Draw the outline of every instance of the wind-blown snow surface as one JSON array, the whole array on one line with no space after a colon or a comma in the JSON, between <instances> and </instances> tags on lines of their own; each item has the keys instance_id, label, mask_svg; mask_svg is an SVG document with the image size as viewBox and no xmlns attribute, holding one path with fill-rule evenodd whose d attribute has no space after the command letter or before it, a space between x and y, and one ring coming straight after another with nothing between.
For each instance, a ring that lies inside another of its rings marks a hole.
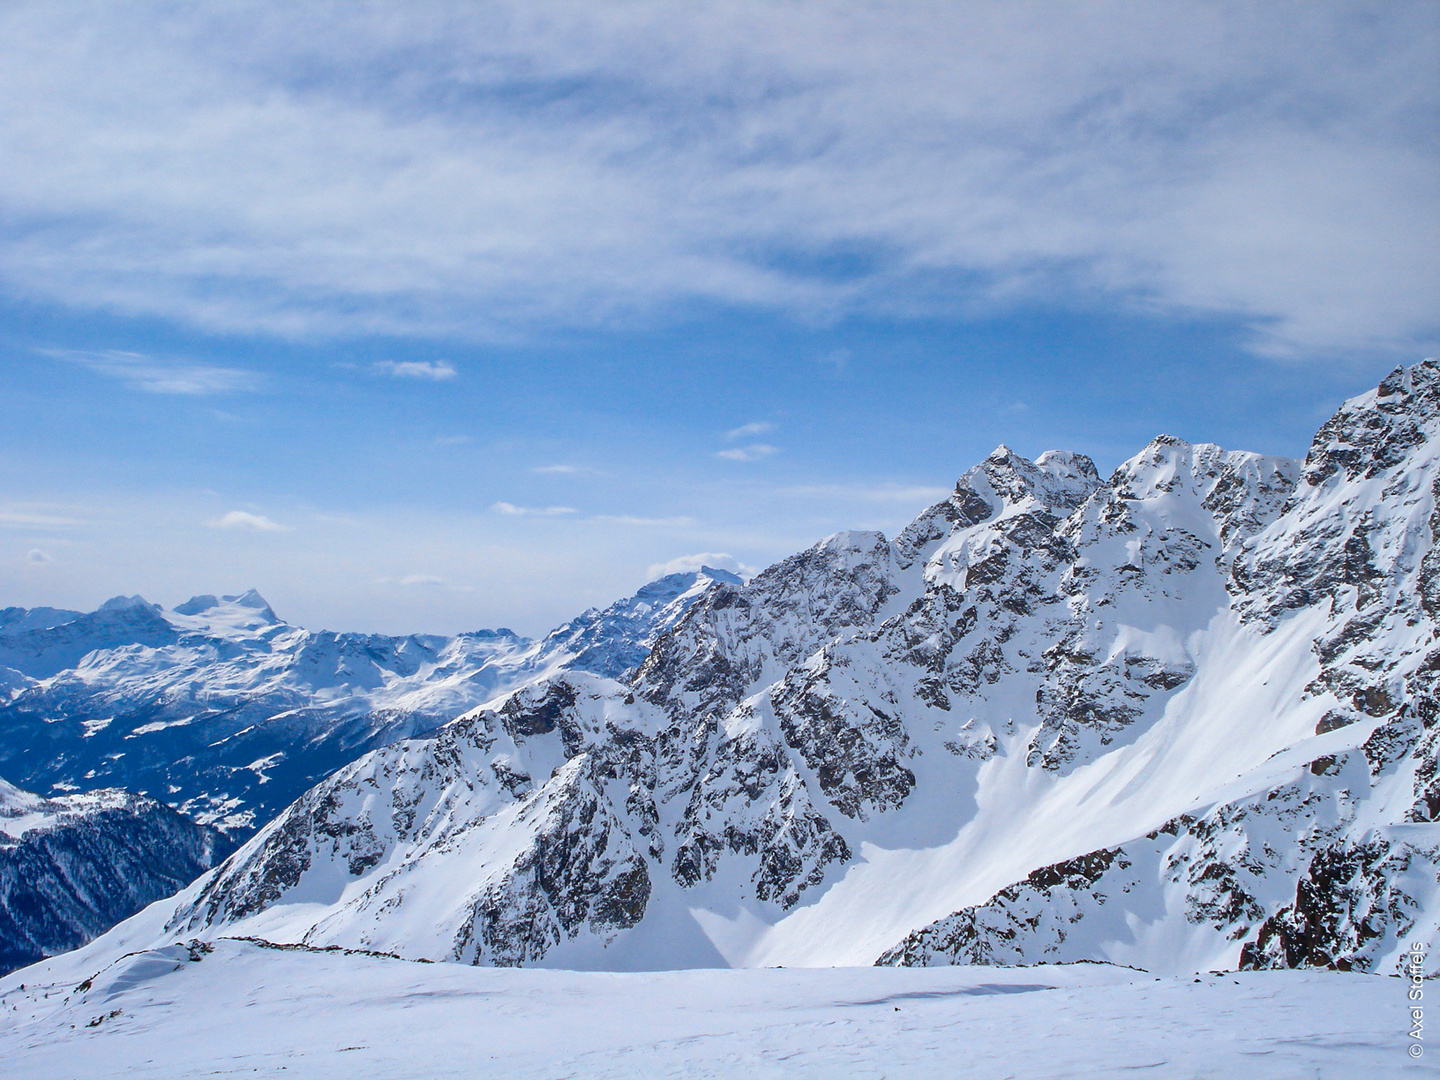
<instances>
[{"instance_id":1,"label":"wind-blown snow surface","mask_svg":"<svg viewBox=\"0 0 1440 1080\"><path fill-rule=\"evenodd\" d=\"M558 1080L565 1077L923 1078L1236 1077L1270 1078L1436 1075L1426 1060L1410 1061L1404 980L1354 974L1276 971L1161 979L1106 965L998 968L699 971L636 974L497 970L332 952L284 951L223 939L208 952L182 945L126 956L98 969L77 966L91 951L56 959L0 981L0 1057L9 1073L35 1080L92 1076L170 1078L235 1074L347 1079L472 1077Z\"/></svg>"},{"instance_id":2,"label":"wind-blown snow surface","mask_svg":"<svg viewBox=\"0 0 1440 1080\"><path fill-rule=\"evenodd\" d=\"M282 622L259 594L195 597L170 612L137 596L115 598L91 614L49 609L0 609L0 776L32 789L72 791L113 784L149 795L242 840L314 783L370 749L431 730L460 713L520 685L570 667L618 677L639 665L654 639L715 580L739 583L731 574L709 569L662 578L608 608L589 611L535 642L504 630L398 637L305 630Z\"/></svg>"},{"instance_id":3,"label":"wind-blown snow surface","mask_svg":"<svg viewBox=\"0 0 1440 1080\"><path fill-rule=\"evenodd\" d=\"M1432 942L1440 919L1440 704L1440 361L1424 361L1343 406L1319 432L1304 463L1159 437L1104 481L1083 456L1053 451L1029 462L1002 446L893 540L868 531L837 534L741 583L714 582L660 634L633 676L558 671L456 719L428 738L401 742L354 761L288 807L218 869L109 937L112 950L237 935L481 964L603 969L1111 961L1159 972L1306 966L1395 972L1411 942Z\"/></svg>"}]
</instances>

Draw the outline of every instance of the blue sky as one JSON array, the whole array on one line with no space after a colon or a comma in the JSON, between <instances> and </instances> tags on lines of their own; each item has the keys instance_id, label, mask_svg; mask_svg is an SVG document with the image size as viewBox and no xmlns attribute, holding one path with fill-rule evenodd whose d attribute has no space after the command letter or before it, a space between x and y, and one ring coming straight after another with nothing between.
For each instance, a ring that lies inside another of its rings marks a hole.
<instances>
[{"instance_id":1,"label":"blue sky","mask_svg":"<svg viewBox=\"0 0 1440 1080\"><path fill-rule=\"evenodd\" d=\"M1159 433L1296 456L1335 404L1437 347L1440 11L1434 4L807 4L732 0L723 4L202 5L11 3L0 19L0 603L91 606L120 591L174 605L193 593L259 588L289 620L327 628L448 631L501 624L536 633L583 608L628 592L661 568L707 562L753 570L842 527L899 528L1000 441L1030 456L1052 447L1086 451L1107 471Z\"/></svg>"}]
</instances>

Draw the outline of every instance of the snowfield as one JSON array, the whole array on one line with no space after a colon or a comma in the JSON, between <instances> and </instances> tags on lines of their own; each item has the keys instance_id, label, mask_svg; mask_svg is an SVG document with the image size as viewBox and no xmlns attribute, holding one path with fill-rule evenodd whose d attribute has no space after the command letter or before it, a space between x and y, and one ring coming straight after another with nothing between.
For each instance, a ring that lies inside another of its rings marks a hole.
<instances>
[{"instance_id":1,"label":"snowfield","mask_svg":"<svg viewBox=\"0 0 1440 1080\"><path fill-rule=\"evenodd\" d=\"M1020 967L772 969L614 973L480 968L333 951L285 950L223 938L207 953L177 945L122 957L83 982L74 980L75 956L58 958L0 979L0 1056L6 1075L46 1080L95 1077L287 1076L313 1078L500 1078L775 1077L874 1078L1299 1077L1433 1076L1440 1068L1409 1055L1407 983L1395 977L1308 971L1268 971L1162 978L1105 963Z\"/></svg>"}]
</instances>

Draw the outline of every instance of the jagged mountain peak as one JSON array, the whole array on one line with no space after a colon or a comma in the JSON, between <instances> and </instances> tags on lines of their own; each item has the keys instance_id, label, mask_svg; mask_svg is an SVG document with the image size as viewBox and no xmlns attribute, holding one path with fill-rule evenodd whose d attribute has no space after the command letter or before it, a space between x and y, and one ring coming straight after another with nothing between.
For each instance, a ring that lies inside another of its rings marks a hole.
<instances>
[{"instance_id":1,"label":"jagged mountain peak","mask_svg":"<svg viewBox=\"0 0 1440 1080\"><path fill-rule=\"evenodd\" d=\"M644 603L668 602L699 586L704 588L715 582L737 585L743 584L743 579L731 572L702 565L698 570L675 572L661 577L645 584L636 592L634 598Z\"/></svg>"},{"instance_id":2,"label":"jagged mountain peak","mask_svg":"<svg viewBox=\"0 0 1440 1080\"><path fill-rule=\"evenodd\" d=\"M676 572L646 583L633 594L602 608L592 608L549 633L538 646L538 665L554 668L564 665L615 679L625 678L642 664L658 637L677 623L687 611L711 591L743 587L743 581L734 573L704 566L698 570Z\"/></svg>"},{"instance_id":3,"label":"jagged mountain peak","mask_svg":"<svg viewBox=\"0 0 1440 1080\"><path fill-rule=\"evenodd\" d=\"M928 508L900 532L894 546L898 565L903 569L919 561L934 564L937 559L945 561L955 546L967 547L969 530L1003 519L1033 514L1052 524L1074 512L1103 484L1091 459L1081 453L1047 450L1032 462L1002 444L980 463L963 473L949 498Z\"/></svg>"},{"instance_id":4,"label":"jagged mountain peak","mask_svg":"<svg viewBox=\"0 0 1440 1080\"><path fill-rule=\"evenodd\" d=\"M1402 461L1410 450L1440 434L1440 359L1431 358L1409 367L1396 367L1376 389L1346 401L1318 431L1304 463L1304 481L1311 487L1317 487L1339 474L1348 480L1368 479Z\"/></svg>"},{"instance_id":5,"label":"jagged mountain peak","mask_svg":"<svg viewBox=\"0 0 1440 1080\"><path fill-rule=\"evenodd\" d=\"M1089 483L1097 483L1100 479L1093 461L1086 455L1071 451L1059 450L1046 450L1034 459L1034 465L1042 471L1060 478L1076 478Z\"/></svg>"},{"instance_id":6,"label":"jagged mountain peak","mask_svg":"<svg viewBox=\"0 0 1440 1080\"><path fill-rule=\"evenodd\" d=\"M1084 501L1099 483L1099 477L1091 460L1084 455L1062 451L1047 451L1034 461L1025 458L1002 444L982 462L962 475L950 500L972 524L989 517L1037 509L1057 517L1063 517ZM988 505L988 512L982 511L980 503Z\"/></svg>"},{"instance_id":7,"label":"jagged mountain peak","mask_svg":"<svg viewBox=\"0 0 1440 1080\"><path fill-rule=\"evenodd\" d=\"M1242 541L1276 519L1300 478L1300 461L1246 451L1229 451L1209 442L1188 442L1173 435L1160 435L1112 473L1095 505L1071 523L1067 533L1074 534L1081 518L1097 518L1114 526L1127 519L1133 528L1141 506L1164 518L1164 527L1181 527L1197 536L1214 536L1226 558Z\"/></svg>"},{"instance_id":8,"label":"jagged mountain peak","mask_svg":"<svg viewBox=\"0 0 1440 1080\"><path fill-rule=\"evenodd\" d=\"M1018 457L1007 444L1001 443L986 457L985 461L1000 464L1007 464Z\"/></svg>"},{"instance_id":9,"label":"jagged mountain peak","mask_svg":"<svg viewBox=\"0 0 1440 1080\"><path fill-rule=\"evenodd\" d=\"M877 530L860 530L853 529L838 531L816 542L809 550L818 553L825 553L840 557L863 556L873 553L886 543L885 535Z\"/></svg>"}]
</instances>

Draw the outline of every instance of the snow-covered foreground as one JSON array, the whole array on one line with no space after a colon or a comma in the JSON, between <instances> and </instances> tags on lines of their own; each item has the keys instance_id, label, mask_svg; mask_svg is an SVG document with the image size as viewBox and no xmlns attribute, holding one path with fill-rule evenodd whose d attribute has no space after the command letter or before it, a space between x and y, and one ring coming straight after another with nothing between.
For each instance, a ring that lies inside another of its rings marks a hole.
<instances>
[{"instance_id":1,"label":"snow-covered foreground","mask_svg":"<svg viewBox=\"0 0 1440 1080\"><path fill-rule=\"evenodd\" d=\"M281 1075L312 1078L426 1077L845 1077L1369 1077L1440 1074L1428 1060L1409 1058L1407 985L1398 978L1308 971L1256 972L1165 978L1100 964L1008 968L695 970L646 973L603 973L425 964L371 955L282 950L223 938L206 954L177 945L121 958L83 984L72 981L73 963L47 962L0 979L0 1059L5 1075L40 1080L86 1076L171 1077Z\"/></svg>"}]
</instances>

